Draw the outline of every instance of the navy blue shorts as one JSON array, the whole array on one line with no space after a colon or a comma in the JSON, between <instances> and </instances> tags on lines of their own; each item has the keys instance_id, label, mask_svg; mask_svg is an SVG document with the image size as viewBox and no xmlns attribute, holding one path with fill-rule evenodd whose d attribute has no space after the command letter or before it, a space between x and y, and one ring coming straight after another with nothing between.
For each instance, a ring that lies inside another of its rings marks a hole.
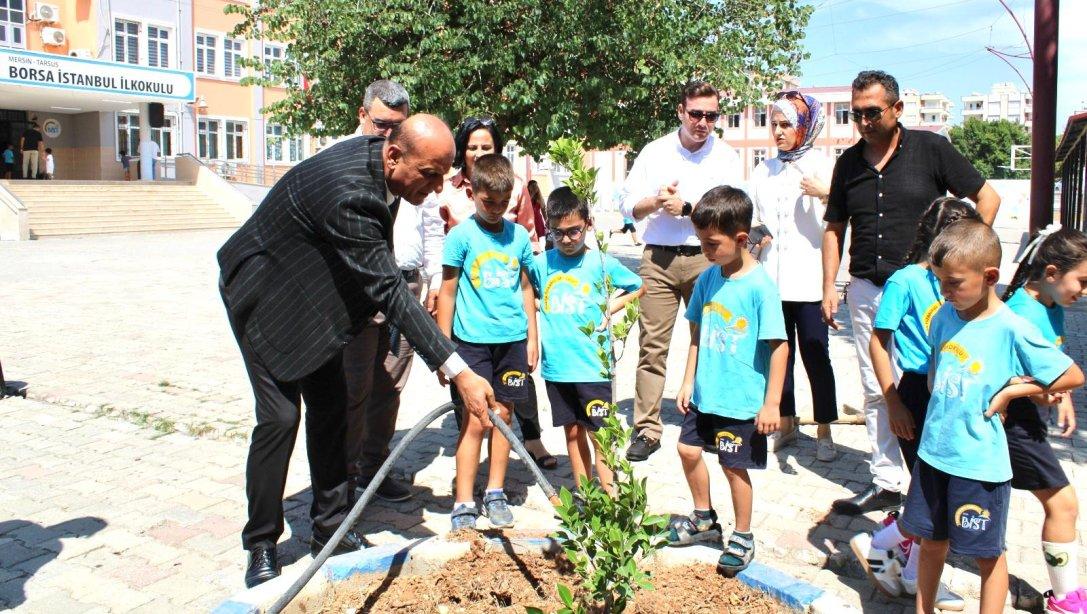
<instances>
[{"instance_id":1,"label":"navy blue shorts","mask_svg":"<svg viewBox=\"0 0 1087 614\"><path fill-rule=\"evenodd\" d=\"M684 416L679 439L680 443L692 446L701 447L707 451L717 453L719 461L723 467L737 469L765 469L767 464L767 437L758 433L753 419L741 420L700 412L692 405L690 411Z\"/></svg>"},{"instance_id":2,"label":"navy blue shorts","mask_svg":"<svg viewBox=\"0 0 1087 614\"><path fill-rule=\"evenodd\" d=\"M1010 497L1010 482L991 483L953 476L932 467L922 459L918 459L912 478L903 513L899 521L900 526L905 533L936 541L948 540L951 552L974 558L998 558L1006 549L1005 538Z\"/></svg>"},{"instance_id":3,"label":"navy blue shorts","mask_svg":"<svg viewBox=\"0 0 1087 614\"><path fill-rule=\"evenodd\" d=\"M545 385L547 394L551 407L553 426L560 427L576 424L581 424L593 432L602 427L612 399L611 382L574 383L546 381Z\"/></svg>"},{"instance_id":4,"label":"navy blue shorts","mask_svg":"<svg viewBox=\"0 0 1087 614\"><path fill-rule=\"evenodd\" d=\"M1049 413L1048 409L1039 409L1030 399L1020 398L1012 401L1009 406L1004 426L1007 437L1013 476L1011 482L1012 488L1032 491L1064 488L1070 483L1053 450L1047 439L1048 433L1048 426L1042 412Z\"/></svg>"},{"instance_id":5,"label":"navy blue shorts","mask_svg":"<svg viewBox=\"0 0 1087 614\"><path fill-rule=\"evenodd\" d=\"M912 475L917 459L917 451L923 431L923 427L931 394L928 388L927 375L915 372L905 371L902 376L896 388L898 394L903 404L909 411L914 421L914 437L911 441L897 438L908 470Z\"/></svg>"},{"instance_id":6,"label":"navy blue shorts","mask_svg":"<svg viewBox=\"0 0 1087 614\"><path fill-rule=\"evenodd\" d=\"M457 347L456 352L475 373L490 382L495 394L496 401L508 404L526 401L529 392L525 382L528 377L527 346L526 340L495 344L477 344L454 338ZM451 386L451 394L453 402L458 405L463 405L455 386Z\"/></svg>"}]
</instances>

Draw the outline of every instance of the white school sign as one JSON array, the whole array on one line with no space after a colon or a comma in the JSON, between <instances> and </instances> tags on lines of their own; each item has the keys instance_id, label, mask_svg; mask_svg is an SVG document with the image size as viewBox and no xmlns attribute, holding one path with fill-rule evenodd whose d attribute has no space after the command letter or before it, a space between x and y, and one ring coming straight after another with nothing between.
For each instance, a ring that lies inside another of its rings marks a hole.
<instances>
[{"instance_id":1,"label":"white school sign","mask_svg":"<svg viewBox=\"0 0 1087 614\"><path fill-rule=\"evenodd\" d=\"M105 93L138 101L192 101L196 92L193 72L156 68L106 61L77 58L12 49L0 49L0 83L39 87L56 88L79 91Z\"/></svg>"}]
</instances>

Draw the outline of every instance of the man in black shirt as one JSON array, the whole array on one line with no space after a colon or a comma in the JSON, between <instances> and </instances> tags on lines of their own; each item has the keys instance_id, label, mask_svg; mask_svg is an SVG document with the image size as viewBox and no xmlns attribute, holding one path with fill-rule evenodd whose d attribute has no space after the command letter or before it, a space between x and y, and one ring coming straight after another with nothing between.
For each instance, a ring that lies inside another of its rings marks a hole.
<instances>
[{"instance_id":1,"label":"man in black shirt","mask_svg":"<svg viewBox=\"0 0 1087 614\"><path fill-rule=\"evenodd\" d=\"M35 122L31 122L30 126L26 129L20 139L20 149L22 156L22 174L24 179L33 179L37 178L39 167L39 148L43 139L42 135L38 130L38 124Z\"/></svg>"},{"instance_id":2,"label":"man in black shirt","mask_svg":"<svg viewBox=\"0 0 1087 614\"><path fill-rule=\"evenodd\" d=\"M833 319L840 303L835 282L840 263L845 227L851 225L848 303L865 396L864 414L872 448L871 469L874 484L852 498L835 501L834 510L847 515L899 508L908 479L898 442L889 425L887 407L872 367L869 349L873 321L881 298L883 284L892 273L906 265L905 255L914 239L920 214L937 198L950 193L973 200L981 217L991 226L999 207L1000 197L971 164L946 139L934 133L904 128L898 121L903 109L896 79L881 71L862 71L852 84L852 116L862 138L837 160L831 184L822 251L824 286L823 317L832 327L839 328Z\"/></svg>"}]
</instances>

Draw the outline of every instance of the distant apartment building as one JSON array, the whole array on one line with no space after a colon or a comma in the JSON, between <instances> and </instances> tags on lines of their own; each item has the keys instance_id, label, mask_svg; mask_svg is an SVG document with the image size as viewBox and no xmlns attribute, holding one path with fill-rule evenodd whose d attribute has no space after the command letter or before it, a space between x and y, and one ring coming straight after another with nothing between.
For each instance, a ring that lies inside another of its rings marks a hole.
<instances>
[{"instance_id":1,"label":"distant apartment building","mask_svg":"<svg viewBox=\"0 0 1087 614\"><path fill-rule=\"evenodd\" d=\"M904 104L903 113L900 120L905 127L917 127L924 126L933 131L937 131L941 127L946 127L950 122L954 105L951 100L941 93L920 93L916 90L910 89L904 89L901 97Z\"/></svg>"},{"instance_id":2,"label":"distant apartment building","mask_svg":"<svg viewBox=\"0 0 1087 614\"><path fill-rule=\"evenodd\" d=\"M1030 93L1020 90L1015 84L1008 82L995 83L988 94L973 93L962 98L963 106L963 120L974 118L986 121L993 121L1006 120L1025 125L1028 129L1032 127L1032 99Z\"/></svg>"}]
</instances>

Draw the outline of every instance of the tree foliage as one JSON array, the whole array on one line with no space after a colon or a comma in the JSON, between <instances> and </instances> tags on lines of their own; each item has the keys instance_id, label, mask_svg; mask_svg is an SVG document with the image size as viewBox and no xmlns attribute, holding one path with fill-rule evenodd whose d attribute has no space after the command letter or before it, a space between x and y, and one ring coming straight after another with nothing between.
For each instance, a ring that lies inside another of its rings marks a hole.
<instances>
[{"instance_id":1,"label":"tree foliage","mask_svg":"<svg viewBox=\"0 0 1087 614\"><path fill-rule=\"evenodd\" d=\"M1024 125L1006 120L991 122L969 117L962 125L952 127L949 132L952 143L976 168L985 178L999 178L1020 179L1029 178L1030 174L1029 170L1012 172L1008 167L1011 162L1011 145L1030 145L1031 135Z\"/></svg>"},{"instance_id":2,"label":"tree foliage","mask_svg":"<svg viewBox=\"0 0 1087 614\"><path fill-rule=\"evenodd\" d=\"M232 5L226 10L244 16L234 35L290 42L286 59L248 82L269 85L287 83L287 97L265 109L292 133L345 134L356 129L358 108L366 85L379 77L400 81L412 95L413 111L431 111L453 125L469 113L492 114L529 154L545 154L549 140L572 134L584 139L589 148L605 148L622 144L637 147L675 126L675 99L680 85L693 77L708 79L726 93L727 108L737 111L779 87L783 75L794 73L805 55L800 42L812 8L794 0L391 0L263 0L255 7ZM305 74L309 90L289 78ZM250 58L249 66L263 68L262 58Z\"/></svg>"}]
</instances>

